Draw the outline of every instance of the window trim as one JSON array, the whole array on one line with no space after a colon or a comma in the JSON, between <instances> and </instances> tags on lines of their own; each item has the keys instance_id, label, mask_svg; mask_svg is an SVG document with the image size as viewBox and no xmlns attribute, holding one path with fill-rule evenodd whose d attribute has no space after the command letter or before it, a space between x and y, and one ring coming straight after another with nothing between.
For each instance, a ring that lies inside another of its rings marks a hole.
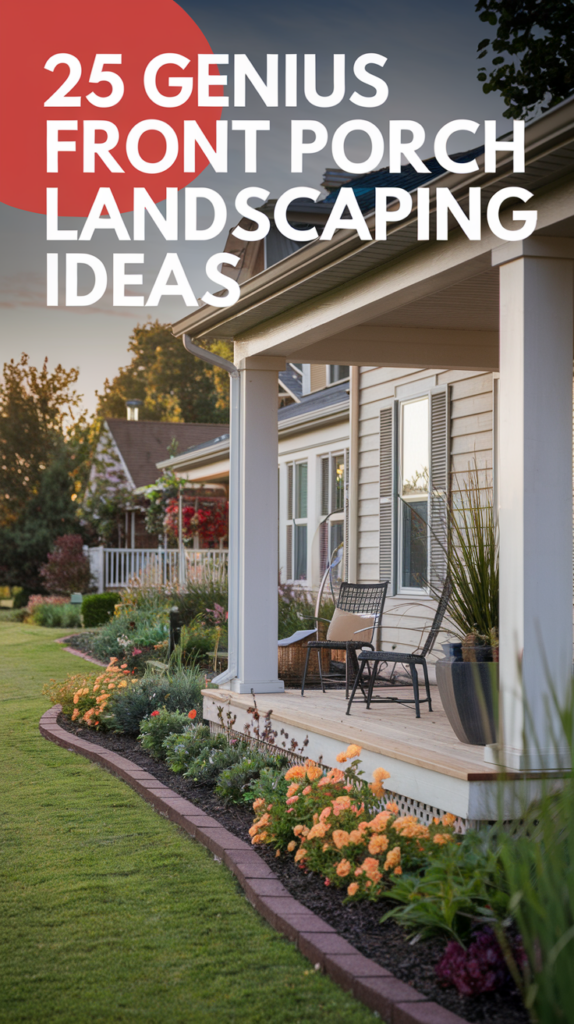
<instances>
[{"instance_id":1,"label":"window trim","mask_svg":"<svg viewBox=\"0 0 574 1024\"><path fill-rule=\"evenodd\" d=\"M288 483L286 487L289 491L289 475L292 474L291 517L289 517L289 495L287 495L286 543L288 549L291 544L291 552L287 551L287 566L291 566L292 575L290 577L286 569L287 582L301 584L307 584L309 580L309 459L299 459L287 464ZM296 542L297 531L298 526L306 526L306 555L305 576L300 578L295 577L297 558ZM307 513L305 517L296 516L299 497L299 491L297 467L303 465L307 466Z\"/></svg>"}]
</instances>

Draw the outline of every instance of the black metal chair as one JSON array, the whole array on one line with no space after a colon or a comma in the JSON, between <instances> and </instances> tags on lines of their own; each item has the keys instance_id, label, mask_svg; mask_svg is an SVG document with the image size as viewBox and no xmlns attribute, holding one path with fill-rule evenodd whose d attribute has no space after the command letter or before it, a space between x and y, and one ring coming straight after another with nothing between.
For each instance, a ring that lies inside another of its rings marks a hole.
<instances>
[{"instance_id":1,"label":"black metal chair","mask_svg":"<svg viewBox=\"0 0 574 1024\"><path fill-rule=\"evenodd\" d=\"M373 651L377 631L382 621L382 615L389 581L373 584L353 584L342 582L336 602L335 611L324 641L310 641L307 646L307 652L300 694L304 696L309 661L311 652L316 650L317 654L322 692L325 692L325 682L340 684L344 674L345 680L345 698L349 697L349 680L357 675L358 670L357 653L362 648L368 648ZM331 661L329 672L324 674L322 664L322 653L324 651L345 651L345 662ZM358 636L362 633L367 634L362 639Z\"/></svg>"},{"instance_id":2,"label":"black metal chair","mask_svg":"<svg viewBox=\"0 0 574 1024\"><path fill-rule=\"evenodd\" d=\"M359 665L346 712L348 716L358 688L360 689L368 709L375 703L398 703L408 706L415 703L416 717L420 719L420 703L428 703L430 713L432 707L426 659L433 649L445 615L451 595L452 587L448 578L443 588L432 624L422 648L411 653L395 651L371 651L359 652L357 658ZM405 684L394 677L395 667L398 663L409 667L413 689L414 698L382 697L372 695L376 684L380 684L380 689L387 689ZM427 697L420 699L419 688L417 666L422 666ZM386 680L379 675L380 666L393 664L391 676ZM365 681L365 671L369 677Z\"/></svg>"}]
</instances>

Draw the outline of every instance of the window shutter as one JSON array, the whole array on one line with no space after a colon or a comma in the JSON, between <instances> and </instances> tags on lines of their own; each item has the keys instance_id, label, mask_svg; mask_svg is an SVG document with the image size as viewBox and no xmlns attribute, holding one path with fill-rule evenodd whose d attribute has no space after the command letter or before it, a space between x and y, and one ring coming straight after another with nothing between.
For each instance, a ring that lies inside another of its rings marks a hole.
<instances>
[{"instance_id":1,"label":"window shutter","mask_svg":"<svg viewBox=\"0 0 574 1024\"><path fill-rule=\"evenodd\" d=\"M379 577L381 581L389 580L391 584L390 589L394 590L393 582L394 554L395 454L396 443L395 438L396 423L395 402L392 401L380 409L380 506L379 529Z\"/></svg>"},{"instance_id":2,"label":"window shutter","mask_svg":"<svg viewBox=\"0 0 574 1024\"><path fill-rule=\"evenodd\" d=\"M430 397L430 417L431 425L430 448L429 510L430 516L430 585L433 590L441 589L446 575L447 567L447 546L448 542L447 503L449 487L449 450L450 426L448 386L431 390Z\"/></svg>"},{"instance_id":3,"label":"window shutter","mask_svg":"<svg viewBox=\"0 0 574 1024\"><path fill-rule=\"evenodd\" d=\"M287 464L287 515L286 538L286 573L288 581L293 579L293 529L292 525L294 504L293 498L294 469L293 464Z\"/></svg>"},{"instance_id":4,"label":"window shutter","mask_svg":"<svg viewBox=\"0 0 574 1024\"><path fill-rule=\"evenodd\" d=\"M344 545L343 550L344 554L342 579L348 582L349 575L348 571L349 561L349 450L345 448L344 455Z\"/></svg>"}]
</instances>

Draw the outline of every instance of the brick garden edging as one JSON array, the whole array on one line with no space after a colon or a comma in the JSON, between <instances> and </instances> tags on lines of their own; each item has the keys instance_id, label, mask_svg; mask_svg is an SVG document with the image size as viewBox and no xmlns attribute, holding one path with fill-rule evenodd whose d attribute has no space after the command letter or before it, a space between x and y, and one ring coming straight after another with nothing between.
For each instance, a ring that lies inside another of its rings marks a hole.
<instances>
[{"instance_id":1,"label":"brick garden edging","mask_svg":"<svg viewBox=\"0 0 574 1024\"><path fill-rule=\"evenodd\" d=\"M251 903L271 926L296 943L300 951L312 964L317 965L334 981L379 1015L388 1024L469 1024L463 1018L432 1001L359 952L330 926L291 895L251 846L222 827L219 822L173 791L128 759L69 733L56 723L62 706L56 705L42 715L39 725L40 733L46 738L103 766L126 782L156 809L209 849L213 855L223 861L239 882Z\"/></svg>"}]
</instances>

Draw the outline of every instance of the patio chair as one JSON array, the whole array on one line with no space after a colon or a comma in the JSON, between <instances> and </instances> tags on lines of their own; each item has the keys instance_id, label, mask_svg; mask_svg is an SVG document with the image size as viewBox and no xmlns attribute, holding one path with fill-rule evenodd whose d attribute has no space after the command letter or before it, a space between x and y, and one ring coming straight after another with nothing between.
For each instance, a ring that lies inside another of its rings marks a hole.
<instances>
[{"instance_id":1,"label":"patio chair","mask_svg":"<svg viewBox=\"0 0 574 1024\"><path fill-rule=\"evenodd\" d=\"M359 665L352 691L348 703L346 715L349 714L358 689L360 689L368 709L375 703L398 703L408 706L414 703L417 718L420 718L420 703L428 703L430 713L432 707L426 658L431 653L442 624L451 595L452 588L449 578L445 582L431 626L422 648L413 652L387 651L367 651L359 652L357 658ZM394 674L397 663L409 667L413 691L413 698L385 697L373 696L375 685L379 684L382 690L406 684L396 679ZM419 688L417 666L422 666L427 697L420 699ZM379 675L381 666L393 664L390 677L385 679ZM365 672L368 676L365 690Z\"/></svg>"},{"instance_id":2,"label":"patio chair","mask_svg":"<svg viewBox=\"0 0 574 1024\"><path fill-rule=\"evenodd\" d=\"M349 678L355 678L358 671L357 652L366 647L373 652L376 633L380 625L389 581L375 584L353 584L342 582L336 602L335 610L324 641L315 640L308 643L307 652L301 687L301 696L304 696L306 679L311 651L316 651L317 655L322 692L325 692L325 683L340 683L345 676L345 698L349 696ZM329 673L325 674L321 663L323 651L345 651L345 662L331 661Z\"/></svg>"}]
</instances>

